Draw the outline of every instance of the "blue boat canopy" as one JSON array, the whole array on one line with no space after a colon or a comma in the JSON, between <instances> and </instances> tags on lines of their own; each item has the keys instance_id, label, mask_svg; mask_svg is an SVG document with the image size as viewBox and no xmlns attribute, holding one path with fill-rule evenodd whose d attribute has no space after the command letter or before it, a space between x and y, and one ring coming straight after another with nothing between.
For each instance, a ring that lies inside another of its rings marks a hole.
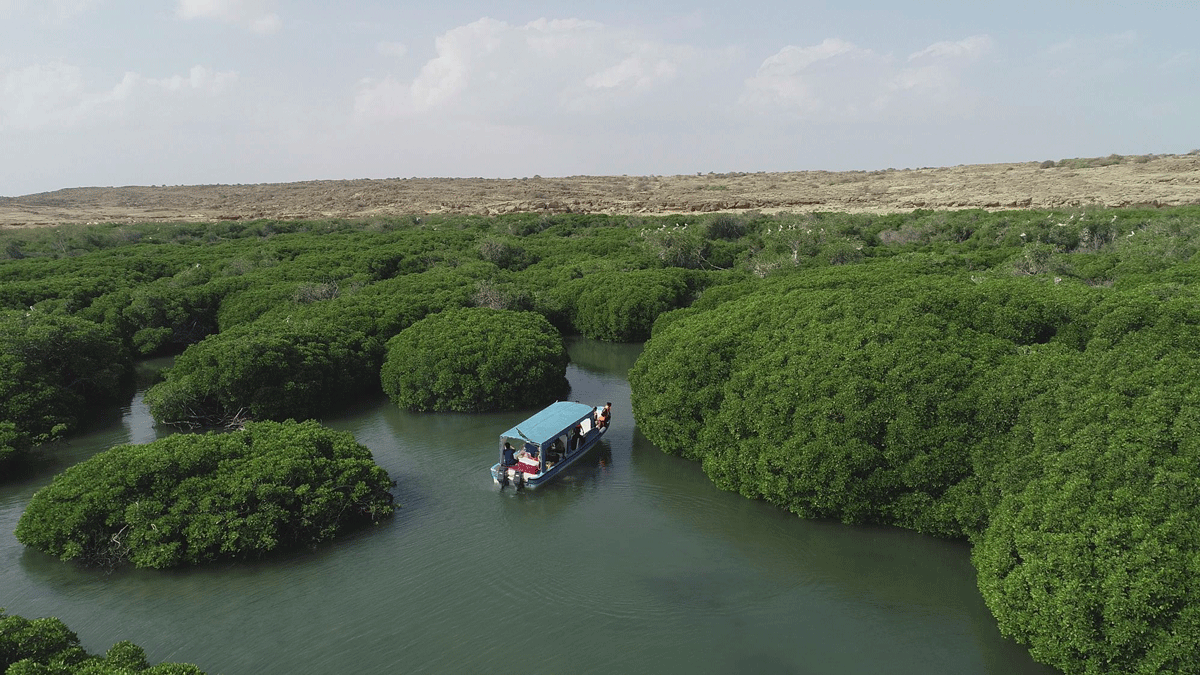
<instances>
[{"instance_id":1,"label":"blue boat canopy","mask_svg":"<svg viewBox=\"0 0 1200 675\"><path fill-rule=\"evenodd\" d=\"M546 444L571 426L590 416L595 409L593 406L577 402L559 401L543 409L534 415L505 432L502 437L517 439L521 438L539 445Z\"/></svg>"}]
</instances>

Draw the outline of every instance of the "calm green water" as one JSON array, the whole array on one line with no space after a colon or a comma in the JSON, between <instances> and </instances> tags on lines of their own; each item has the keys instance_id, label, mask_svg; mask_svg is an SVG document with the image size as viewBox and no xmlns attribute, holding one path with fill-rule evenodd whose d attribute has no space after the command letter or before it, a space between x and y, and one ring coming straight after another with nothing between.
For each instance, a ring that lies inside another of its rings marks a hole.
<instances>
[{"instance_id":1,"label":"calm green water","mask_svg":"<svg viewBox=\"0 0 1200 675\"><path fill-rule=\"evenodd\" d=\"M975 587L967 546L887 528L859 528L804 520L712 487L696 464L664 455L638 432L629 414L628 372L640 347L579 341L572 343L571 398L590 403L614 402L614 423L602 444L557 483L527 493L496 489L488 476L498 434L530 412L481 415L419 415L400 412L383 399L322 422L354 433L398 483L393 492L402 507L391 521L317 551L264 561L168 572L125 570L108 573L80 568L20 547L11 533L30 495L64 467L116 443L147 442L169 431L155 428L139 396L101 422L95 431L53 451L53 463L0 486L0 606L25 617L58 616L79 634L88 651L101 652L124 638L144 646L151 661L190 661L210 673L932 673L1050 673L1019 646L1001 638Z\"/></svg>"}]
</instances>

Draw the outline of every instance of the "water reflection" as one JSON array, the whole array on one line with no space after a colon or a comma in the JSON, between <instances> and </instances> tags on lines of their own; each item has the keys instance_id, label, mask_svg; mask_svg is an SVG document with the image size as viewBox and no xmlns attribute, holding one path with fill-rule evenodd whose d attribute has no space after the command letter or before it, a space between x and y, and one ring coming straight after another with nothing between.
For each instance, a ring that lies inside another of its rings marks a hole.
<instances>
[{"instance_id":1,"label":"water reflection","mask_svg":"<svg viewBox=\"0 0 1200 675\"><path fill-rule=\"evenodd\" d=\"M642 344L622 344L589 340L580 336L572 336L565 339L571 364L593 373L619 378L624 381L642 350Z\"/></svg>"},{"instance_id":2,"label":"water reflection","mask_svg":"<svg viewBox=\"0 0 1200 675\"><path fill-rule=\"evenodd\" d=\"M743 607L767 605L766 597L745 597L754 593L791 594L806 604L804 620L812 634L837 643L843 631L867 624L877 639L886 638L898 643L892 647L918 658L914 645L938 645L938 651L919 657L930 665L954 663L961 667L977 657L989 672L1053 673L1057 671L1031 662L1022 647L1000 638L996 624L979 595L967 543L926 537L896 528L877 526L847 526L835 521L804 520L768 504L714 489L697 463L665 454L635 431L630 459L643 484L639 492L655 511L669 515L680 527L698 532L703 540L727 541L738 554L661 574L642 578L646 592L680 611L740 614ZM957 642L939 643L929 635L959 636ZM706 589L700 597L689 597L686 589ZM740 632L742 620L728 626Z\"/></svg>"}]
</instances>

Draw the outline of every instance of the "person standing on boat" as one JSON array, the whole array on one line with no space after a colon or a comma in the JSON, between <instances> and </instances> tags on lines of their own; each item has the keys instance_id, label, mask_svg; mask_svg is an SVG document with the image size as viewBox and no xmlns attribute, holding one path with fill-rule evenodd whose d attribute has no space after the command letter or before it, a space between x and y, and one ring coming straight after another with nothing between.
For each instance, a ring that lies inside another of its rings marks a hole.
<instances>
[{"instance_id":1,"label":"person standing on boat","mask_svg":"<svg viewBox=\"0 0 1200 675\"><path fill-rule=\"evenodd\" d=\"M606 405L597 418L597 424L598 428L606 428L609 423L611 415L611 402L607 402Z\"/></svg>"},{"instance_id":2,"label":"person standing on boat","mask_svg":"<svg viewBox=\"0 0 1200 675\"><path fill-rule=\"evenodd\" d=\"M575 424L570 442L570 449L572 453L577 449L581 441L583 434L582 426L579 424Z\"/></svg>"}]
</instances>

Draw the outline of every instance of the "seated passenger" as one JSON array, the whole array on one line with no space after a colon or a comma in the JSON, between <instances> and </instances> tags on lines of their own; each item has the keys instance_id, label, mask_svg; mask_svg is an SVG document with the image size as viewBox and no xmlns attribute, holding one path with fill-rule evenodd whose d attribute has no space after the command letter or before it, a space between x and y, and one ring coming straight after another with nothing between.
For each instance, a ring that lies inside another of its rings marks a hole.
<instances>
[{"instance_id":1,"label":"seated passenger","mask_svg":"<svg viewBox=\"0 0 1200 675\"><path fill-rule=\"evenodd\" d=\"M526 465L531 465L535 468L539 466L539 449L537 445L532 443L526 443L519 457L519 462Z\"/></svg>"},{"instance_id":2,"label":"seated passenger","mask_svg":"<svg viewBox=\"0 0 1200 675\"><path fill-rule=\"evenodd\" d=\"M515 450L508 441L505 441L502 453L502 466L509 467L517 463L517 460L515 456Z\"/></svg>"}]
</instances>

